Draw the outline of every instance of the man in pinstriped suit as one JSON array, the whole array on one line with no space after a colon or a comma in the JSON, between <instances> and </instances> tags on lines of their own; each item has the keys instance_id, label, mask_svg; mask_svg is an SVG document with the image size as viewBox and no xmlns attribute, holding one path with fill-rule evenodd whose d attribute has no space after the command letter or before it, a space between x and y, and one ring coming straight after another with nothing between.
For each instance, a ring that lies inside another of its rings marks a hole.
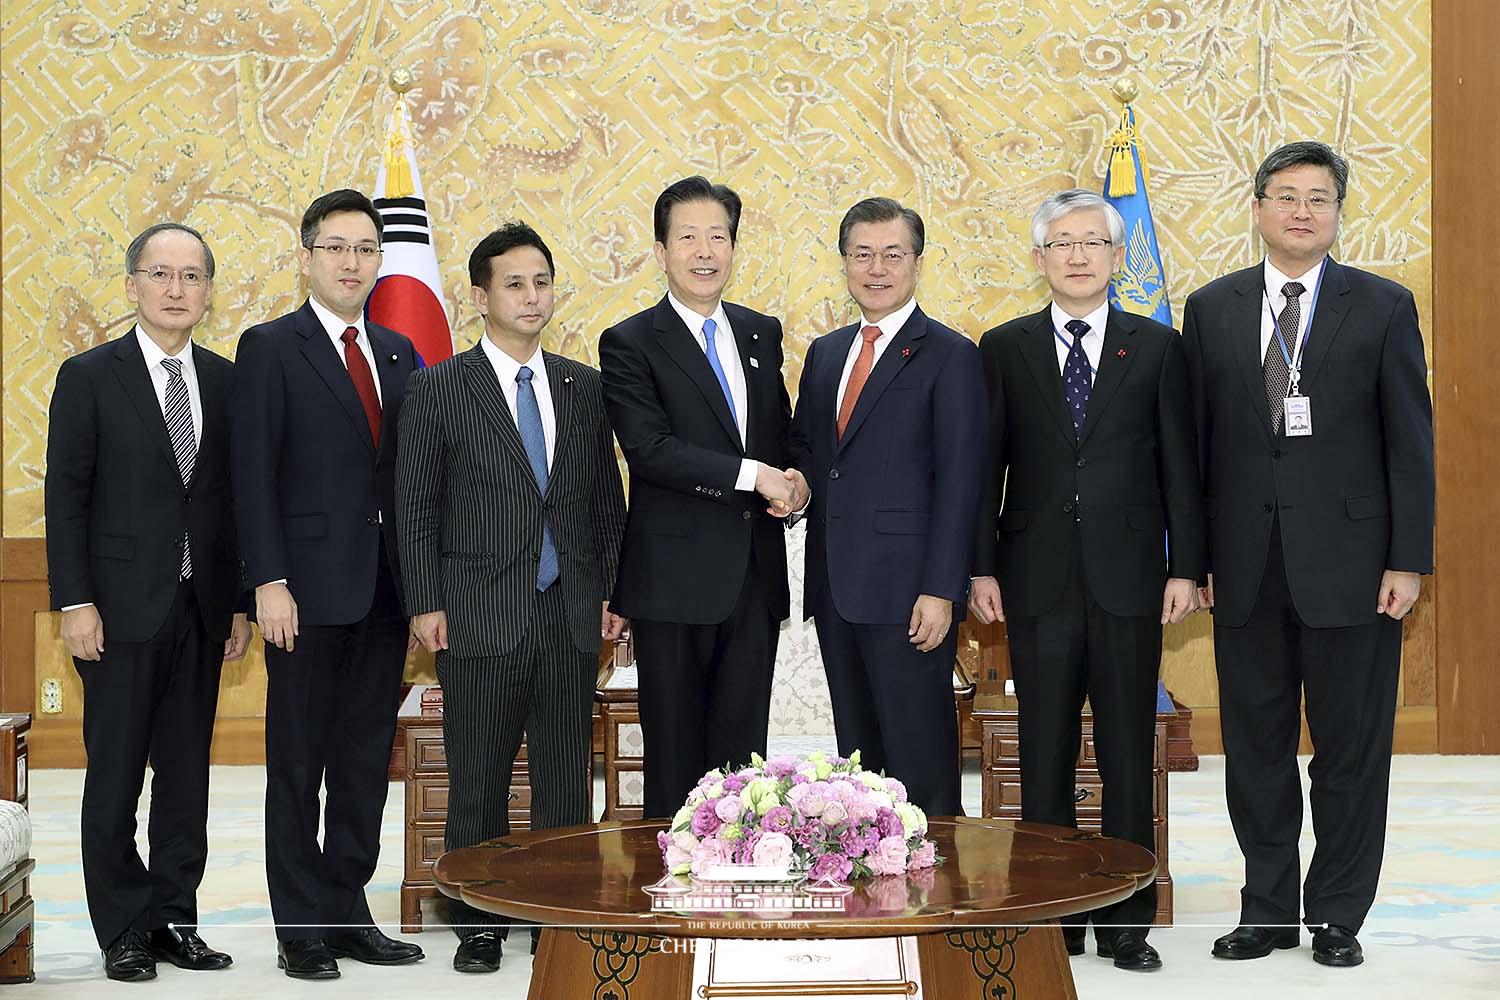
<instances>
[{"instance_id":1,"label":"man in pinstriped suit","mask_svg":"<svg viewBox=\"0 0 1500 1000\"><path fill-rule=\"evenodd\" d=\"M485 336L471 349L410 377L401 420L396 492L399 549L412 632L436 657L437 676L444 692L444 735L450 782L445 847L450 850L507 834L510 773L524 733L527 740L532 827L541 829L587 822L591 711L600 642L617 638L625 622L608 608L625 520L624 496L597 371L540 349L540 334L554 312L554 258L538 234L523 223L511 223L483 238L469 258L473 302L485 320ZM460 939L453 966L461 972L493 972L499 967L504 919L451 900L448 912Z\"/></svg>"}]
</instances>

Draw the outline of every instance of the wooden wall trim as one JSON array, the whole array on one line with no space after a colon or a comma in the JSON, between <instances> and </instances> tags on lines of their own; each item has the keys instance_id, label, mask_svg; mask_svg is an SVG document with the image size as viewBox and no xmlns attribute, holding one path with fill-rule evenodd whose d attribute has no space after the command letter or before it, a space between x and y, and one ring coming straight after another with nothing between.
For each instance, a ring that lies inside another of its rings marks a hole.
<instances>
[{"instance_id":1,"label":"wooden wall trim","mask_svg":"<svg viewBox=\"0 0 1500 1000\"><path fill-rule=\"evenodd\" d=\"M1500 5L1490 0L1444 0L1433 4L1432 156L1433 166L1433 385L1437 449L1436 609L1437 615L1437 745L1441 753L1500 753L1500 673L1493 669L1495 651L1500 648L1500 615L1495 614L1500 576L1500 520L1495 519L1493 498L1500 492L1500 422L1496 418L1493 380L1496 318L1500 316L1500 283L1474 262L1495 241L1495 221L1500 218L1500 134L1491 124L1500 94L1500 61L1495 58L1493 39L1500 35Z\"/></svg>"}]
</instances>

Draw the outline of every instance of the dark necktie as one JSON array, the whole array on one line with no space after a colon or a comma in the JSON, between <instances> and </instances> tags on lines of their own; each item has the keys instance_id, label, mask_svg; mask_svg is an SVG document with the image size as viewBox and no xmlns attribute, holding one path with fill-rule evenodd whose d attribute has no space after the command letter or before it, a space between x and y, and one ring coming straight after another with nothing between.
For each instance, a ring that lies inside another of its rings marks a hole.
<instances>
[{"instance_id":1,"label":"dark necktie","mask_svg":"<svg viewBox=\"0 0 1500 1000\"><path fill-rule=\"evenodd\" d=\"M860 331L863 341L851 372L837 416L837 438L841 440L861 392L873 367L875 341L882 335L879 326L866 325Z\"/></svg>"},{"instance_id":2,"label":"dark necktie","mask_svg":"<svg viewBox=\"0 0 1500 1000\"><path fill-rule=\"evenodd\" d=\"M527 366L521 366L517 374L517 407L518 427L539 492L545 497L548 485L548 471L544 431L539 406L532 383L533 371ZM544 591L556 581L559 575L558 554L553 537L544 515L542 545L536 587L538 591Z\"/></svg>"},{"instance_id":3,"label":"dark necktie","mask_svg":"<svg viewBox=\"0 0 1500 1000\"><path fill-rule=\"evenodd\" d=\"M165 393L164 418L175 455L183 485L187 487L191 480L195 463L197 446L191 408L180 359L167 357L160 362L169 375ZM188 533L183 534L180 579L187 579L192 575Z\"/></svg>"},{"instance_id":4,"label":"dark necktie","mask_svg":"<svg viewBox=\"0 0 1500 1000\"><path fill-rule=\"evenodd\" d=\"M1273 332L1263 363L1264 382L1273 433L1280 432L1284 408L1282 401L1287 397L1290 386L1290 370L1282 348L1283 343L1289 352L1295 352L1300 321L1300 296L1306 289L1299 282L1288 282L1281 288L1287 302L1276 322L1281 334L1280 343Z\"/></svg>"},{"instance_id":5,"label":"dark necktie","mask_svg":"<svg viewBox=\"0 0 1500 1000\"><path fill-rule=\"evenodd\" d=\"M1075 319L1065 323L1065 329L1073 335L1073 342L1066 357L1063 369L1063 378L1065 399L1071 412L1076 434L1080 434L1085 422L1091 385L1089 361L1082 345L1082 338L1091 329L1085 321Z\"/></svg>"},{"instance_id":6,"label":"dark necktie","mask_svg":"<svg viewBox=\"0 0 1500 1000\"><path fill-rule=\"evenodd\" d=\"M366 415L374 444L379 446L382 418L381 403L377 394L372 373L367 360L357 344L358 329L350 325L341 336L344 346L345 362L355 389Z\"/></svg>"}]
</instances>

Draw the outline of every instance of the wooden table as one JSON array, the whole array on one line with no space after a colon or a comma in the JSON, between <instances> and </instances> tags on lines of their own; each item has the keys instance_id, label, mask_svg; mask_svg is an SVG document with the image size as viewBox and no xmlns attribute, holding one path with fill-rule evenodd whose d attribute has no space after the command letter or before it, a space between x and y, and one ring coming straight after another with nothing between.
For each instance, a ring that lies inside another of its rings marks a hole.
<instances>
[{"instance_id":1,"label":"wooden table","mask_svg":"<svg viewBox=\"0 0 1500 1000\"><path fill-rule=\"evenodd\" d=\"M916 937L923 995L936 1000L965 997L1076 998L1058 917L1121 901L1153 878L1156 863L1149 852L1130 843L1063 828L979 818L933 818L928 831L945 863L926 872L869 880L855 887L842 912L754 915L652 913L646 888L660 881L663 869L655 838L663 822L625 821L525 833L444 854L433 869L440 891L480 909L546 925L533 966L530 1000L581 1000L613 995L618 1000L687 1000L694 960L678 939L779 939Z\"/></svg>"}]
</instances>

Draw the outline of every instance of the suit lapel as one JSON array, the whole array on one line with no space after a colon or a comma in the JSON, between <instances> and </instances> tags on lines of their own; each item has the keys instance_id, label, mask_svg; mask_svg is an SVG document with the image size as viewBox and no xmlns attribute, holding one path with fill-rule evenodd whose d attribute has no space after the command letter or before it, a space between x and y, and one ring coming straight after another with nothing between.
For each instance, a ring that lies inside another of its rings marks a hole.
<instances>
[{"instance_id":1,"label":"suit lapel","mask_svg":"<svg viewBox=\"0 0 1500 1000\"><path fill-rule=\"evenodd\" d=\"M167 431L164 416L133 327L130 332L118 339L115 354L117 375L127 396L131 401L144 425L174 469L178 468L176 455Z\"/></svg>"},{"instance_id":2,"label":"suit lapel","mask_svg":"<svg viewBox=\"0 0 1500 1000\"><path fill-rule=\"evenodd\" d=\"M518 429L503 395L494 368L485 354L481 343L476 345L462 354L465 382L479 409L494 428L506 448L526 472L526 479L536 489L535 478Z\"/></svg>"},{"instance_id":3,"label":"suit lapel","mask_svg":"<svg viewBox=\"0 0 1500 1000\"><path fill-rule=\"evenodd\" d=\"M1051 412L1058 428L1070 446L1077 444L1078 436L1064 402L1061 374L1058 365L1050 305L1033 315L1026 331L1018 341L1021 355L1036 382L1045 407Z\"/></svg>"},{"instance_id":4,"label":"suit lapel","mask_svg":"<svg viewBox=\"0 0 1500 1000\"><path fill-rule=\"evenodd\" d=\"M1100 363L1091 388L1085 420L1078 442L1081 447L1101 420L1104 411L1123 380L1136 355L1131 345L1135 329L1134 320L1124 313L1112 308L1108 310Z\"/></svg>"},{"instance_id":5,"label":"suit lapel","mask_svg":"<svg viewBox=\"0 0 1500 1000\"><path fill-rule=\"evenodd\" d=\"M576 387L571 377L563 369L563 364L557 356L544 352L543 356L548 388L555 417L556 437L549 481L549 490L552 478L562 469L564 457L572 437L572 430L575 418Z\"/></svg>"},{"instance_id":6,"label":"suit lapel","mask_svg":"<svg viewBox=\"0 0 1500 1000\"><path fill-rule=\"evenodd\" d=\"M859 395L844 434L838 443L840 450L848 444L898 372L915 356L927 334L927 319L921 309L917 306L877 361ZM842 376L842 364L838 373Z\"/></svg>"},{"instance_id":7,"label":"suit lapel","mask_svg":"<svg viewBox=\"0 0 1500 1000\"><path fill-rule=\"evenodd\" d=\"M227 386L219 374L218 366L211 363L218 357L195 343L193 347L194 357L194 367L198 384L203 421L193 476L188 489L190 494L196 485L206 463L222 461L222 455L213 451L211 443L228 439L227 432Z\"/></svg>"},{"instance_id":8,"label":"suit lapel","mask_svg":"<svg viewBox=\"0 0 1500 1000\"><path fill-rule=\"evenodd\" d=\"M396 429L388 416L391 412L391 401L397 399L404 390L404 383L399 366L399 342L395 340L396 335L381 327L371 324L366 320L366 331L371 343L375 374L379 382L382 412L380 450L384 450Z\"/></svg>"},{"instance_id":9,"label":"suit lapel","mask_svg":"<svg viewBox=\"0 0 1500 1000\"><path fill-rule=\"evenodd\" d=\"M659 338L667 354L693 382L735 446L743 454L739 432L723 391L709 364L706 354L665 297L658 304L653 315L653 322Z\"/></svg>"},{"instance_id":10,"label":"suit lapel","mask_svg":"<svg viewBox=\"0 0 1500 1000\"><path fill-rule=\"evenodd\" d=\"M831 454L837 451L840 442L837 435L838 390L843 368L859 328L857 323L834 331L828 335L826 347L820 351L822 370L816 383L823 391L826 402L824 411L825 416L814 429L816 433L826 435L825 442Z\"/></svg>"},{"instance_id":11,"label":"suit lapel","mask_svg":"<svg viewBox=\"0 0 1500 1000\"><path fill-rule=\"evenodd\" d=\"M728 302L724 304L725 316L729 317L746 385L744 451L746 455L754 454L755 441L752 435L757 422L753 419L756 395L760 382L760 370L750 362L757 357L755 349L759 344L758 335L759 331L748 312Z\"/></svg>"},{"instance_id":12,"label":"suit lapel","mask_svg":"<svg viewBox=\"0 0 1500 1000\"><path fill-rule=\"evenodd\" d=\"M1266 301L1263 264L1241 270L1233 284L1235 296L1226 303L1227 312L1222 321L1232 340L1232 350L1242 374L1246 390L1259 417L1259 422L1266 435L1270 435L1270 414L1264 382L1264 362L1260 344L1262 310L1268 308Z\"/></svg>"},{"instance_id":13,"label":"suit lapel","mask_svg":"<svg viewBox=\"0 0 1500 1000\"><path fill-rule=\"evenodd\" d=\"M1311 395L1309 387L1322 365L1349 309L1349 285L1343 268L1330 257L1326 265L1319 290L1302 366L1302 372L1299 391L1304 395Z\"/></svg>"},{"instance_id":14,"label":"suit lapel","mask_svg":"<svg viewBox=\"0 0 1500 1000\"><path fill-rule=\"evenodd\" d=\"M348 371L324 328L308 302L296 314L296 330L304 339L302 352L313 369L324 382L345 411L360 439L374 451L375 445L371 438L369 423Z\"/></svg>"}]
</instances>

